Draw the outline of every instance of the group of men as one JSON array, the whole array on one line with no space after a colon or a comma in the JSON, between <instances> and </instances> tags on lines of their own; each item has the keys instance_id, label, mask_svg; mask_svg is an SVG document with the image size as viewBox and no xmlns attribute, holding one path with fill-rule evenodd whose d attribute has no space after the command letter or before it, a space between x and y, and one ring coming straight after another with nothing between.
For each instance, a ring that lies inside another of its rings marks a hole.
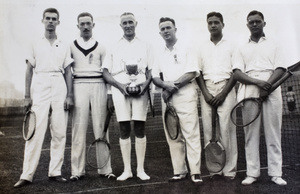
<instances>
[{"instance_id":1,"label":"group of men","mask_svg":"<svg viewBox=\"0 0 300 194\"><path fill-rule=\"evenodd\" d=\"M85 175L86 135L90 110L95 139L103 136L105 119L108 111L115 111L120 130L120 145L124 168L123 173L117 177L113 174L110 161L97 173L104 177L124 181L133 176L131 168L131 140L130 135L132 126L135 134L135 147L137 162L137 176L142 180L149 180L150 176L144 170L144 164L147 140L145 134L145 124L148 110L149 88L151 81L162 90L162 114L166 108L165 102L172 103L180 120L181 130L177 139L170 139L164 125L166 137L170 150L174 176L168 181L177 181L185 179L189 175L194 183L202 183L200 167L201 163L201 154L200 129L197 105L198 99L197 87L201 88L201 111L204 135L204 146L208 143L212 136L211 108L216 108L220 126L219 135L226 152L226 164L220 173L210 173L212 179L223 176L228 182L235 179L237 168L237 150L236 129L230 119L230 111L239 99L251 96L260 96L268 99L263 104L263 119L268 155L268 174L277 185L287 185L281 177L282 173L281 132L280 134L282 105L280 88L268 95L268 91L285 70L282 56L277 46L270 40L266 38L263 29L266 24L262 12L252 11L247 17L247 25L251 33L249 41L238 49L222 34L224 26L223 16L217 12L212 12L207 15L207 23L211 38L200 45L199 53L193 52L188 43L179 41L176 36L177 29L174 19L164 17L159 20L159 32L165 43L165 47L159 49L155 55L151 46L137 37L135 33L137 22L134 14L126 12L120 16L120 25L124 32L123 37L108 51L93 38L94 19L92 15L86 12L79 14L77 18L80 37L69 46L57 38L56 28L59 24L59 12L53 8L44 10L42 22L45 27L45 34L33 44L31 52L26 59L25 107L30 108L36 113L36 132L32 139L26 142L22 175L14 187L19 188L31 183L38 164L48 121L48 114L51 109L51 156L48 175L50 181L67 182L61 175L61 169L64 159L68 111L73 111L72 126L71 181L80 181ZM260 175L259 142L261 118L244 128L247 169L247 177L242 181L243 185L253 184ZM132 80L128 74L132 64L134 64L135 93L127 88ZM241 82L237 99L234 87L237 81Z\"/></svg>"}]
</instances>

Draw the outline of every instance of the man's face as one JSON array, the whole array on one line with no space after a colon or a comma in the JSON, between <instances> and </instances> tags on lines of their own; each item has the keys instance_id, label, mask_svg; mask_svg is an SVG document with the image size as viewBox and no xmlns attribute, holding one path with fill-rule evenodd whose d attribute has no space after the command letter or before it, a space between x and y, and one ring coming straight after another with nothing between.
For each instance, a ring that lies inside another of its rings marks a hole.
<instances>
[{"instance_id":1,"label":"man's face","mask_svg":"<svg viewBox=\"0 0 300 194\"><path fill-rule=\"evenodd\" d=\"M166 40L172 40L176 39L176 32L177 30L171 21L166 21L159 24L159 26L160 32L159 32L163 39Z\"/></svg>"},{"instance_id":2,"label":"man's face","mask_svg":"<svg viewBox=\"0 0 300 194\"><path fill-rule=\"evenodd\" d=\"M92 18L88 16L83 16L85 17L80 17L78 20L78 24L77 26L80 31L80 35L82 38L86 38L88 39L92 37L92 29L93 29L95 24L93 23Z\"/></svg>"},{"instance_id":3,"label":"man's face","mask_svg":"<svg viewBox=\"0 0 300 194\"><path fill-rule=\"evenodd\" d=\"M46 12L44 15L44 19L43 17L42 22L45 26L45 29L48 31L54 31L56 30L56 26L59 25L58 15L56 13Z\"/></svg>"},{"instance_id":4,"label":"man's face","mask_svg":"<svg viewBox=\"0 0 300 194\"><path fill-rule=\"evenodd\" d=\"M251 35L259 35L263 33L263 29L265 25L265 23L261 16L257 14L258 15L253 15L248 17L247 21L248 23L247 22L247 27L248 27L251 33Z\"/></svg>"},{"instance_id":5,"label":"man's face","mask_svg":"<svg viewBox=\"0 0 300 194\"><path fill-rule=\"evenodd\" d=\"M216 17L217 16L212 16L207 19L208 29L210 33L212 36L217 35L223 34L222 33L222 29L224 28L224 24L221 22L220 18Z\"/></svg>"},{"instance_id":6,"label":"man's face","mask_svg":"<svg viewBox=\"0 0 300 194\"><path fill-rule=\"evenodd\" d=\"M137 23L134 17L135 16L129 15L124 15L126 16L122 16L121 19L120 25L124 32L124 35L127 37L131 37L135 35L135 29L137 25Z\"/></svg>"}]
</instances>

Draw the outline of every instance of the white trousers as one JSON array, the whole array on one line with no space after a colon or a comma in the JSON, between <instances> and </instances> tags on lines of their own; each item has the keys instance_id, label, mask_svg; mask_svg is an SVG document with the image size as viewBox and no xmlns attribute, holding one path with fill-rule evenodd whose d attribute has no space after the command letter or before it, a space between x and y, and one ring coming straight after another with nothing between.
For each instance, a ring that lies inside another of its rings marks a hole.
<instances>
[{"instance_id":1,"label":"white trousers","mask_svg":"<svg viewBox=\"0 0 300 194\"><path fill-rule=\"evenodd\" d=\"M45 134L48 126L48 117L50 108L52 109L50 130L51 134L50 155L51 159L50 160L48 176L57 176L61 175L61 169L64 159L64 153L65 149L68 112L64 110L64 102L66 98L67 91L65 81L63 75L60 73L40 73L38 74L34 74L32 82L31 92L33 101L32 109L36 115L36 129L35 134L31 140L26 142L25 147L23 167L23 172L20 178L25 180L32 181L35 172L39 162L40 157Z\"/></svg>"},{"instance_id":2,"label":"white trousers","mask_svg":"<svg viewBox=\"0 0 300 194\"><path fill-rule=\"evenodd\" d=\"M230 113L232 109L236 102L236 96L235 89L232 89L228 94L225 100L222 105L217 108L218 120L219 131L217 131L219 135L219 139L225 150L226 156L226 161L225 165L223 169L219 174L223 174L224 176L228 176L235 177L237 168L237 157L238 153L237 149L236 126L232 122L230 118ZM201 113L203 126L204 138L204 145L207 145L210 141L212 137L212 119L211 115L212 109L208 102L207 104L202 94L200 97L201 109ZM223 81L215 84L210 81L206 81L206 86L210 93L215 96L221 92L226 85L227 81Z\"/></svg>"},{"instance_id":3,"label":"white trousers","mask_svg":"<svg viewBox=\"0 0 300 194\"><path fill-rule=\"evenodd\" d=\"M178 115L180 122L181 128L181 132L176 140L171 140L169 137L164 124L164 128L167 141L169 146L173 168L173 174L186 174L188 171L186 163L186 157L188 162L190 170L190 175L197 174L201 174L200 170L201 162L201 150L200 129L198 113L197 104L198 97L196 89L194 83L185 86L172 96L170 101L174 107ZM162 99L162 108L163 124L164 122L164 116L166 105Z\"/></svg>"},{"instance_id":4,"label":"white trousers","mask_svg":"<svg viewBox=\"0 0 300 194\"><path fill-rule=\"evenodd\" d=\"M98 83L88 82L90 83L74 83L74 101L75 105L73 114L72 127L72 137L71 160L71 171L72 175L80 176L85 175L86 153L86 135L88 126L90 109L91 110L92 122L93 130L95 138L103 137L104 126L107 113L107 91L106 86L104 82ZM103 168L98 170L98 174L106 174L112 172L110 158L108 162ZM107 131L106 137L109 142L108 137L109 132ZM97 160L100 160L100 156L97 155Z\"/></svg>"},{"instance_id":5,"label":"white trousers","mask_svg":"<svg viewBox=\"0 0 300 194\"><path fill-rule=\"evenodd\" d=\"M263 125L266 143L268 163L268 176L282 176L282 161L281 138L282 112L282 103L281 88L277 88L274 92L269 95L267 100L263 104L263 108L261 113L257 120L248 126L244 128L245 136L245 145L247 168L247 176L258 177L260 176L260 166L259 147L261 132L261 125ZM257 97L259 94L259 89L255 86L251 85L247 85L245 92L245 97ZM271 73L269 72L251 72L248 76L258 78L256 79L266 80L270 77ZM243 117L248 117L249 115L244 114Z\"/></svg>"}]
</instances>

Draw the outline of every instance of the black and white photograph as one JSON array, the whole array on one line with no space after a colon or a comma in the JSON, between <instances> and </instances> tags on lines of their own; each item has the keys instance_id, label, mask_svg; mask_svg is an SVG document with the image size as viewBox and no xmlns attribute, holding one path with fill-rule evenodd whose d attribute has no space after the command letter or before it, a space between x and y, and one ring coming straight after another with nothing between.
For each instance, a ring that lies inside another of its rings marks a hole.
<instances>
[{"instance_id":1,"label":"black and white photograph","mask_svg":"<svg viewBox=\"0 0 300 194\"><path fill-rule=\"evenodd\" d=\"M184 194L197 193L226 194L274 193L297 194L300 190L300 0L124 0L0 0L0 193L103 193L107 194L128 193L165 193Z\"/></svg>"}]
</instances>

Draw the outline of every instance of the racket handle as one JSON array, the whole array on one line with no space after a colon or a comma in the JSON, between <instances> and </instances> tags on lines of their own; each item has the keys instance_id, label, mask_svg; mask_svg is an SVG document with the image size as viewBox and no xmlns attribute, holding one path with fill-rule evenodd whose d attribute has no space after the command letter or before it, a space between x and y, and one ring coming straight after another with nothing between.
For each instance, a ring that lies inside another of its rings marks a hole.
<instances>
[{"instance_id":1,"label":"racket handle","mask_svg":"<svg viewBox=\"0 0 300 194\"><path fill-rule=\"evenodd\" d=\"M269 93L271 93L277 88L285 81L291 76L293 75L292 72L290 72L289 70L285 72L281 78L274 83L269 91Z\"/></svg>"},{"instance_id":2,"label":"racket handle","mask_svg":"<svg viewBox=\"0 0 300 194\"><path fill-rule=\"evenodd\" d=\"M211 116L212 120L212 137L211 141L216 141L216 122L217 112L217 108L213 106L212 107L212 111L211 115L213 116Z\"/></svg>"}]
</instances>

